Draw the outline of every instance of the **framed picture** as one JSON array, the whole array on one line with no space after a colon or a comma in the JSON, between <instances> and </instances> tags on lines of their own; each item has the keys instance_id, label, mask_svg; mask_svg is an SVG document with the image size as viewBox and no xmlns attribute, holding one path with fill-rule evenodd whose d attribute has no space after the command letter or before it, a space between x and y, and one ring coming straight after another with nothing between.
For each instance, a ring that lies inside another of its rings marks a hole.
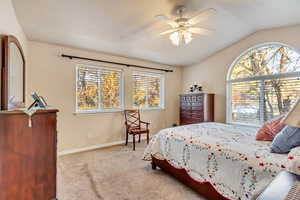
<instances>
[{"instance_id":1,"label":"framed picture","mask_svg":"<svg viewBox=\"0 0 300 200\"><path fill-rule=\"evenodd\" d=\"M31 105L28 109L29 110L33 107L35 107L45 109L47 106L47 104L45 100L42 96L40 96L35 92L31 94L32 98L34 99L34 103L32 104Z\"/></svg>"}]
</instances>

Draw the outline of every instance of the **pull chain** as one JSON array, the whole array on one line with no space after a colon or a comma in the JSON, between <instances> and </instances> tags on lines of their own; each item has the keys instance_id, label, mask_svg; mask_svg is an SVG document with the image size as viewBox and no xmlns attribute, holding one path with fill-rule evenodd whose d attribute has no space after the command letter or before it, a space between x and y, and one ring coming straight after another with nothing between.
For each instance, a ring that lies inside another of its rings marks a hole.
<instances>
[{"instance_id":1,"label":"pull chain","mask_svg":"<svg viewBox=\"0 0 300 200\"><path fill-rule=\"evenodd\" d=\"M32 119L31 115L29 115L28 122L28 127L31 128L32 128Z\"/></svg>"},{"instance_id":2,"label":"pull chain","mask_svg":"<svg viewBox=\"0 0 300 200\"><path fill-rule=\"evenodd\" d=\"M33 109L29 110L25 109L23 110L22 108L21 112L22 111L28 115L28 127L31 128L32 128L32 115L38 110Z\"/></svg>"}]
</instances>

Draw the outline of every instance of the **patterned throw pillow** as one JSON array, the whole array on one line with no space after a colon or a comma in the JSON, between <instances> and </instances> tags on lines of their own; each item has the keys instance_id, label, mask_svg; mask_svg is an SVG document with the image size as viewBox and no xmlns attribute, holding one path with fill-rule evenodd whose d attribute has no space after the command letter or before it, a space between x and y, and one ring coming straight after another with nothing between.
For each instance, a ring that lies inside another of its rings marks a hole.
<instances>
[{"instance_id":1,"label":"patterned throw pillow","mask_svg":"<svg viewBox=\"0 0 300 200\"><path fill-rule=\"evenodd\" d=\"M261 141L273 141L274 138L285 126L286 125L281 122L285 115L282 115L264 124L258 131L256 135L256 140Z\"/></svg>"},{"instance_id":2,"label":"patterned throw pillow","mask_svg":"<svg viewBox=\"0 0 300 200\"><path fill-rule=\"evenodd\" d=\"M282 153L282 154L290 152L291 149L296 147L300 146L300 128L293 127L289 126L286 126L274 139L271 146L271 153Z\"/></svg>"}]
</instances>

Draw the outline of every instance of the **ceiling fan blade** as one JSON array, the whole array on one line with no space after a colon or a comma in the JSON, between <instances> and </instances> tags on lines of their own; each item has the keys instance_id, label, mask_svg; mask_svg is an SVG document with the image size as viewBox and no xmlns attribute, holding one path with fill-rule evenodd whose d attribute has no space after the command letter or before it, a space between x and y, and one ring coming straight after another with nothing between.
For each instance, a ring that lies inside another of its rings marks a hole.
<instances>
[{"instance_id":1,"label":"ceiling fan blade","mask_svg":"<svg viewBox=\"0 0 300 200\"><path fill-rule=\"evenodd\" d=\"M216 14L217 10L216 12L216 9L212 8L208 8L210 9L207 9L201 12L197 15L193 17L190 20L189 18L189 23L193 25L198 24L200 22L205 20L209 17L215 14Z\"/></svg>"},{"instance_id":2,"label":"ceiling fan blade","mask_svg":"<svg viewBox=\"0 0 300 200\"><path fill-rule=\"evenodd\" d=\"M159 20L164 21L168 24L173 28L177 28L178 26L178 24L170 18L164 15L156 15L155 18Z\"/></svg>"},{"instance_id":3,"label":"ceiling fan blade","mask_svg":"<svg viewBox=\"0 0 300 200\"><path fill-rule=\"evenodd\" d=\"M161 15L156 15L155 18L159 20L172 20L170 18L164 15L160 14Z\"/></svg>"},{"instance_id":4,"label":"ceiling fan blade","mask_svg":"<svg viewBox=\"0 0 300 200\"><path fill-rule=\"evenodd\" d=\"M215 31L204 28L196 27L192 27L187 30L190 32L196 34L205 35L209 35Z\"/></svg>"},{"instance_id":5,"label":"ceiling fan blade","mask_svg":"<svg viewBox=\"0 0 300 200\"><path fill-rule=\"evenodd\" d=\"M179 30L177 29L172 29L165 31L161 33L160 34L160 35L164 35L173 33Z\"/></svg>"}]
</instances>

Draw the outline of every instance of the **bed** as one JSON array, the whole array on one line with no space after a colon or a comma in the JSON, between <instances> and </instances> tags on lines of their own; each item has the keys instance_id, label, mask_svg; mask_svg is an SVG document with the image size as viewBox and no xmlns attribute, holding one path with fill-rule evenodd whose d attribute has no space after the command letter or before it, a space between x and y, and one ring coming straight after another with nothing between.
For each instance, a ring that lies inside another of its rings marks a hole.
<instances>
[{"instance_id":1,"label":"bed","mask_svg":"<svg viewBox=\"0 0 300 200\"><path fill-rule=\"evenodd\" d=\"M261 142L255 140L255 134L258 128L217 123L202 123L165 129L162 130L152 138L143 155L143 159L147 161L152 161L153 170L158 166L164 171L172 175L209 199L214 199L247 200L252 199L266 187L275 177L279 172L287 168L287 164L291 158L285 154L274 154L270 153L270 142Z\"/></svg>"}]
</instances>

